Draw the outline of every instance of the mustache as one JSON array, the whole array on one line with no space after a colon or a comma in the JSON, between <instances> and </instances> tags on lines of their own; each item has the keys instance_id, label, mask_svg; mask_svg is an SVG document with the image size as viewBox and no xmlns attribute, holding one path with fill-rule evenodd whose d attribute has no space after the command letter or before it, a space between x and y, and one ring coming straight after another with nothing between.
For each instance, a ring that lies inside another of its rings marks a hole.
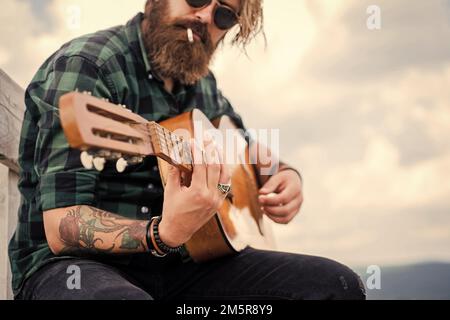
<instances>
[{"instance_id":1,"label":"mustache","mask_svg":"<svg viewBox=\"0 0 450 320\"><path fill-rule=\"evenodd\" d=\"M190 28L196 34L200 37L201 41L205 44L210 44L211 42L210 36L206 25L198 21L193 20L179 19L175 21L171 24L175 27L180 28L186 29Z\"/></svg>"}]
</instances>

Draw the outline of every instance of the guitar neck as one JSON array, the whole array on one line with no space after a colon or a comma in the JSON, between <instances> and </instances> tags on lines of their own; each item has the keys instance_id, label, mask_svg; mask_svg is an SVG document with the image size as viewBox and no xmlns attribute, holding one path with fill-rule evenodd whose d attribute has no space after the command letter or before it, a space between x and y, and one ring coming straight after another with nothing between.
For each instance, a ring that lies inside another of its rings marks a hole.
<instances>
[{"instance_id":1,"label":"guitar neck","mask_svg":"<svg viewBox=\"0 0 450 320\"><path fill-rule=\"evenodd\" d=\"M150 122L148 125L149 134L151 139L155 155L181 170L185 172L191 173L193 169L193 160L190 143L183 138L177 135L155 122Z\"/></svg>"},{"instance_id":2,"label":"guitar neck","mask_svg":"<svg viewBox=\"0 0 450 320\"><path fill-rule=\"evenodd\" d=\"M189 173L193 171L193 161L189 139L185 139L153 121L150 122L146 119L134 113L129 109L122 105L113 104L106 100L95 97L87 93L72 92L64 95L60 98L59 108L62 127L70 146L88 152L91 157L103 158L105 160L116 160L122 163L119 167L123 167L123 162L134 163L142 161L144 157L154 155L177 167L184 172Z\"/></svg>"}]
</instances>

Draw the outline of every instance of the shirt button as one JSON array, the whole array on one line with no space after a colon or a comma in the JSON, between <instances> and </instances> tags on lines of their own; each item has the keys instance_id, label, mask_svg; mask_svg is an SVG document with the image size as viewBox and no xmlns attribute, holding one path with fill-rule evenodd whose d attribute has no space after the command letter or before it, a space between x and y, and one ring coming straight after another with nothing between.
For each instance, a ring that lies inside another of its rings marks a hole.
<instances>
[{"instance_id":1,"label":"shirt button","mask_svg":"<svg viewBox=\"0 0 450 320\"><path fill-rule=\"evenodd\" d=\"M154 79L153 78L153 77L150 73L148 76L149 81L150 80Z\"/></svg>"},{"instance_id":2,"label":"shirt button","mask_svg":"<svg viewBox=\"0 0 450 320\"><path fill-rule=\"evenodd\" d=\"M154 189L154 185L151 183L150 184L149 183L147 187L149 190L153 190Z\"/></svg>"},{"instance_id":3,"label":"shirt button","mask_svg":"<svg viewBox=\"0 0 450 320\"><path fill-rule=\"evenodd\" d=\"M149 208L145 206L141 208L141 213L146 214L150 213L149 212Z\"/></svg>"},{"instance_id":4,"label":"shirt button","mask_svg":"<svg viewBox=\"0 0 450 320\"><path fill-rule=\"evenodd\" d=\"M157 165L156 164L153 168L153 171L158 171L159 169Z\"/></svg>"}]
</instances>

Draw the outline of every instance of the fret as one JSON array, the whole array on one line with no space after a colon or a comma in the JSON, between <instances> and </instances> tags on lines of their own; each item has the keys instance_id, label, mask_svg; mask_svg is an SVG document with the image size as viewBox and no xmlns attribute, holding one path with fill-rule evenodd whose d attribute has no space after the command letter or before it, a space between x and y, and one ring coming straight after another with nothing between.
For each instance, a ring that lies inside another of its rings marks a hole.
<instances>
[{"instance_id":1,"label":"fret","mask_svg":"<svg viewBox=\"0 0 450 320\"><path fill-rule=\"evenodd\" d=\"M173 161L176 159L173 159L172 150L173 149L172 146L170 139L168 139L168 133L166 129L164 127L162 130L162 138L161 138L164 142L167 147L167 154Z\"/></svg>"},{"instance_id":2,"label":"fret","mask_svg":"<svg viewBox=\"0 0 450 320\"><path fill-rule=\"evenodd\" d=\"M161 134L162 130L161 126L155 123L151 123L153 124L149 126L150 135L154 146L156 154L167 155L168 151L167 146L165 143L164 139L161 139Z\"/></svg>"},{"instance_id":3,"label":"fret","mask_svg":"<svg viewBox=\"0 0 450 320\"><path fill-rule=\"evenodd\" d=\"M157 136L160 144L162 148L161 149L163 154L169 157L170 155L170 147L167 143L164 133L165 133L165 129L159 125L157 127Z\"/></svg>"},{"instance_id":4,"label":"fret","mask_svg":"<svg viewBox=\"0 0 450 320\"><path fill-rule=\"evenodd\" d=\"M175 157L176 162L181 164L181 159L179 157L178 149L175 137L171 134L168 137L169 141L170 140L172 147L172 152L174 159Z\"/></svg>"},{"instance_id":5,"label":"fret","mask_svg":"<svg viewBox=\"0 0 450 320\"><path fill-rule=\"evenodd\" d=\"M185 148L184 139L182 138L180 138L179 143L179 148L181 160L184 165L185 165L189 164L187 160L185 152Z\"/></svg>"},{"instance_id":6,"label":"fret","mask_svg":"<svg viewBox=\"0 0 450 320\"><path fill-rule=\"evenodd\" d=\"M193 163L191 149L190 145L187 141L183 141L182 144L183 156L184 162L191 171Z\"/></svg>"},{"instance_id":7,"label":"fret","mask_svg":"<svg viewBox=\"0 0 450 320\"><path fill-rule=\"evenodd\" d=\"M171 134L170 137L172 141L172 143L174 147L174 151L175 157L180 164L182 164L182 160L181 155L179 144L179 138L173 134Z\"/></svg>"},{"instance_id":8,"label":"fret","mask_svg":"<svg viewBox=\"0 0 450 320\"><path fill-rule=\"evenodd\" d=\"M183 138L176 135L171 132L164 127L156 123L151 123L148 127L148 131L151 137L151 140L156 154L168 161L177 166L181 166L185 170L192 171L192 157L190 151L190 143L185 142Z\"/></svg>"}]
</instances>

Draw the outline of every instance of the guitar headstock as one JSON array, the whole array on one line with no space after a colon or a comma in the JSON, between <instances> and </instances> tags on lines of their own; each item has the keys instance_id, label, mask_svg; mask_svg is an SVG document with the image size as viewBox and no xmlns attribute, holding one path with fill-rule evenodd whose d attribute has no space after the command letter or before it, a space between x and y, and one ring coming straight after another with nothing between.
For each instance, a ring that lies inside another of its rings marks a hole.
<instances>
[{"instance_id":1,"label":"guitar headstock","mask_svg":"<svg viewBox=\"0 0 450 320\"><path fill-rule=\"evenodd\" d=\"M124 106L115 105L105 99L94 97L88 92L72 92L64 95L60 98L59 107L61 122L64 132L70 146L82 150L81 161L86 168L90 169L94 166L99 171L103 170L104 165L107 160L117 161L116 165L117 171L123 172L128 164L135 164L143 161L144 157L152 155L158 156L185 171L192 170L190 159L186 154L186 144L182 139L167 131L155 122L148 121L144 118L132 112Z\"/></svg>"}]
</instances>

